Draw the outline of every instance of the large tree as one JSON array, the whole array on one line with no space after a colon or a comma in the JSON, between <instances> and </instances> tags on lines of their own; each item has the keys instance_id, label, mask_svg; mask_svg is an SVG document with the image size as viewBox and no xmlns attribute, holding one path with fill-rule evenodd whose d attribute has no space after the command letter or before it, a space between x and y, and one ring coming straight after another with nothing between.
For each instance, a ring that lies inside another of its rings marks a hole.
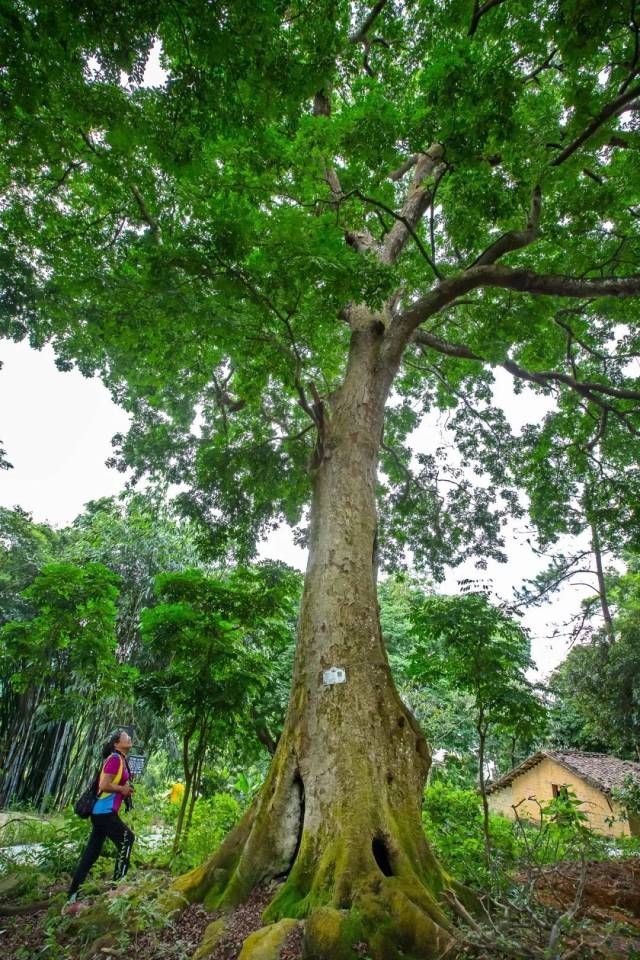
<instances>
[{"instance_id":1,"label":"large tree","mask_svg":"<svg viewBox=\"0 0 640 960\"><path fill-rule=\"evenodd\" d=\"M638 354L638 189L639 21L635 2L575 0L375 0L211 2L25 0L5 7L2 168L5 179L1 302L7 334L55 344L59 364L99 373L134 419L115 460L186 485L181 504L206 530L212 552L249 554L257 537L281 518L296 523L309 503L307 571L289 711L267 780L257 801L211 860L177 885L186 896L212 905L237 903L265 878L287 875L266 917L306 916L307 951L315 957L336 957L345 938L364 935L374 957L438 954L449 940L450 923L441 905L453 883L429 851L418 813L431 756L423 734L394 688L380 633L376 592L378 555L394 560L408 547L436 574L468 555L502 556L501 520L521 508L516 494L519 460L505 415L492 405L492 369L503 368L526 388L573 399L585 456L606 437L622 435L627 482L637 473L640 385L628 359ZM450 425L463 460L485 476L476 488L442 449L421 455L415 471L406 440L425 411L435 404L452 409ZM543 431L531 440L543 446L548 510L560 509L574 493L553 436ZM154 43L167 77L152 88L140 84ZM326 685L322 675L332 665L346 670L346 683Z\"/></svg>"}]
</instances>

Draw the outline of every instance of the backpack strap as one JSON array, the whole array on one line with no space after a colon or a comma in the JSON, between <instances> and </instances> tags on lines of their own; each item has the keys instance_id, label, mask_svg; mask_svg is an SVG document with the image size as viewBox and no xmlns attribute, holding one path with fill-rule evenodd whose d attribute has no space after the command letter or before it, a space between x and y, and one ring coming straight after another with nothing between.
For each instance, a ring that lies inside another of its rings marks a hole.
<instances>
[{"instance_id":1,"label":"backpack strap","mask_svg":"<svg viewBox=\"0 0 640 960\"><path fill-rule=\"evenodd\" d=\"M113 779L112 783L115 785L119 785L122 780L124 768L124 760L122 755L114 751L114 753L110 756L117 755L119 759L119 768ZM98 795L100 800L111 795L109 791L104 791ZM105 763L112 757L109 757L103 764L101 768L98 780L98 787L99 785L99 779L104 770Z\"/></svg>"},{"instance_id":2,"label":"backpack strap","mask_svg":"<svg viewBox=\"0 0 640 960\"><path fill-rule=\"evenodd\" d=\"M113 783L117 785L121 783L123 777L124 767L124 759L122 755L118 753L119 761L119 768L114 778Z\"/></svg>"}]
</instances>

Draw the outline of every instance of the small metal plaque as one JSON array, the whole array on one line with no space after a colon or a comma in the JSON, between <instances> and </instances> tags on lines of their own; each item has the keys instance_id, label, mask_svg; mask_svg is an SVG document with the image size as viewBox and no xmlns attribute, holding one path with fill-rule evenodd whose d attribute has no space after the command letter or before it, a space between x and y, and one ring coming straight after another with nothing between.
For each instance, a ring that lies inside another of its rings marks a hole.
<instances>
[{"instance_id":1,"label":"small metal plaque","mask_svg":"<svg viewBox=\"0 0 640 960\"><path fill-rule=\"evenodd\" d=\"M137 777L141 775L144 769L146 762L146 758L142 756L132 755L127 758L129 768L132 775Z\"/></svg>"},{"instance_id":2,"label":"small metal plaque","mask_svg":"<svg viewBox=\"0 0 640 960\"><path fill-rule=\"evenodd\" d=\"M338 667L331 667L323 672L323 685L332 685L344 683L346 680L346 672L344 668Z\"/></svg>"}]
</instances>

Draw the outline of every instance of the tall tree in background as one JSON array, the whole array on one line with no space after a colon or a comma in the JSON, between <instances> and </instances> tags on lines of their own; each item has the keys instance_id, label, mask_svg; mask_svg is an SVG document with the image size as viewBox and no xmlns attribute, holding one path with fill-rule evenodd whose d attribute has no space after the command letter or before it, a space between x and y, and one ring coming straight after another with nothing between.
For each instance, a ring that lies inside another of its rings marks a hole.
<instances>
[{"instance_id":1,"label":"tall tree in background","mask_svg":"<svg viewBox=\"0 0 640 960\"><path fill-rule=\"evenodd\" d=\"M430 682L440 679L470 694L477 735L478 781L483 807L486 864L491 860L488 804L486 792L486 750L489 733L498 730L517 736L529 735L544 723L544 709L526 678L525 671L534 666L530 654L530 640L520 625L491 603L487 596L481 593L469 593L460 597L428 596L414 612L414 622L418 641L413 659L413 672L417 679Z\"/></svg>"},{"instance_id":2,"label":"tall tree in background","mask_svg":"<svg viewBox=\"0 0 640 960\"><path fill-rule=\"evenodd\" d=\"M102 585L88 574L97 562L118 578L116 634L117 650L112 652L113 665L124 664L148 671L158 667L140 640L139 618L142 608L154 602L153 579L159 572L182 569L197 562L197 553L193 525L181 520L164 504L159 493L144 492L90 502L71 526L59 530L33 522L29 514L19 508L0 510L0 621L30 622L37 612L31 598L44 568L54 561L84 578L85 599L89 599L94 587L98 603ZM9 791L0 783L5 799L38 802L41 806L62 805L71 799L97 763L96 747L115 723L134 723L138 744L151 741L160 733L156 716L142 704L133 705L130 683L113 684L101 697L83 696L83 710L70 709L65 716L58 707L58 683L73 689L74 679L70 674L58 677L55 683L40 685L34 672L23 690L18 691L12 677L23 669L15 643L5 649L0 666L0 736L8 740L18 731L32 730L34 737L22 744L21 757L28 772L17 778L15 769L7 773L14 787ZM38 667L42 674L56 666L46 661L47 647L39 649L42 660ZM98 657L96 663L108 673L109 661ZM104 678L96 676L91 690L100 688ZM83 690L84 677L79 675L76 696ZM64 576L59 577L62 590Z\"/></svg>"},{"instance_id":3,"label":"tall tree in background","mask_svg":"<svg viewBox=\"0 0 640 960\"><path fill-rule=\"evenodd\" d=\"M28 512L18 507L12 509L0 508L0 624L34 615L34 609L23 592L33 581L44 565L59 558L60 539L56 532L46 524L35 523Z\"/></svg>"},{"instance_id":4,"label":"tall tree in background","mask_svg":"<svg viewBox=\"0 0 640 960\"><path fill-rule=\"evenodd\" d=\"M518 506L519 457L504 415L491 404L492 367L506 369L518 382L579 403L574 415L607 468L610 438L627 459L626 486L637 481L640 384L626 360L638 352L638 198L636 113L640 99L638 22L633 2L566 0L355 2L120 2L31 4L5 8L4 130L3 321L8 336L55 344L59 365L99 373L134 419L130 433L120 439L118 461L187 485L181 505L207 529L212 551L247 555L261 534L281 518L295 523L310 502L309 553L289 711L267 781L257 800L211 861L176 884L185 896L212 905L236 903L268 877L288 874L266 917L307 916L307 949L316 957L336 957L356 918L375 958L398 952L438 955L449 942L449 922L441 906L452 883L434 859L422 833L419 810L430 759L424 736L394 688L380 634L375 581L379 554L392 560L408 547L440 577L445 565L473 555L502 557L501 520ZM415 473L406 440L427 407L456 407L451 429L463 461L487 476L476 488L440 450L421 456ZM547 463L548 501L562 507L574 494L558 449L545 433L532 439ZM150 89L141 86L145 63L155 43L167 78ZM322 672L333 665L345 668L346 683L327 686Z\"/></svg>"},{"instance_id":5,"label":"tall tree in background","mask_svg":"<svg viewBox=\"0 0 640 960\"><path fill-rule=\"evenodd\" d=\"M122 579L118 605L118 654L123 660L139 662L143 650L139 635L141 610L153 602L154 596L153 582L158 574L197 565L198 557L193 526L180 520L168 507L159 492L146 491L117 498L105 498L89 502L62 536L62 555L77 564L96 562L104 563Z\"/></svg>"},{"instance_id":6,"label":"tall tree in background","mask_svg":"<svg viewBox=\"0 0 640 960\"><path fill-rule=\"evenodd\" d=\"M594 635L589 642L574 646L551 677L549 685L552 696L551 724L554 740L562 747L573 746L610 752L636 760L640 757L640 573L636 572L638 564L635 557L627 573L613 577L609 587L614 613L613 622L615 640L604 629Z\"/></svg>"},{"instance_id":7,"label":"tall tree in background","mask_svg":"<svg viewBox=\"0 0 640 960\"><path fill-rule=\"evenodd\" d=\"M30 798L43 803L55 792L85 744L74 738L77 720L88 714L104 700L127 691L130 671L116 660L116 605L119 577L100 563L90 563L83 567L68 563L52 563L45 566L22 595L35 612L32 617L8 622L0 628L0 674L7 689L2 691L14 708L2 730L3 747L0 784L2 803Z\"/></svg>"},{"instance_id":8,"label":"tall tree in background","mask_svg":"<svg viewBox=\"0 0 640 960\"><path fill-rule=\"evenodd\" d=\"M139 690L159 710L169 707L180 732L185 788L176 828L173 851L178 852L183 828L188 832L196 796L200 786L207 750L211 744L232 738L238 727L246 727L241 718L243 710L247 711L256 692L262 691L271 681L269 662L255 641L257 635L266 630L269 635L267 646L282 646L279 635L284 629L285 641L291 631L285 613L290 604L290 590L294 580L284 567L279 573L260 567L250 570L239 569L226 577L208 577L196 570L160 575L156 580L156 590L161 602L142 613L143 639L159 656L163 666L141 678Z\"/></svg>"}]
</instances>

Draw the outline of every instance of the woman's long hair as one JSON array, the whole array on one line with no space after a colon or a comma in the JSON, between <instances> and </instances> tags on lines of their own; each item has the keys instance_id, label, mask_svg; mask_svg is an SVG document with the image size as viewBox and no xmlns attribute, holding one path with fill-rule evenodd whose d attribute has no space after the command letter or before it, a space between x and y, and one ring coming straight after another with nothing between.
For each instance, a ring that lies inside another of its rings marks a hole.
<instances>
[{"instance_id":1,"label":"woman's long hair","mask_svg":"<svg viewBox=\"0 0 640 960\"><path fill-rule=\"evenodd\" d=\"M114 731L104 743L101 750L102 757L105 761L111 754L115 752L115 745L120 739L123 732L127 732L123 728L119 728Z\"/></svg>"}]
</instances>

